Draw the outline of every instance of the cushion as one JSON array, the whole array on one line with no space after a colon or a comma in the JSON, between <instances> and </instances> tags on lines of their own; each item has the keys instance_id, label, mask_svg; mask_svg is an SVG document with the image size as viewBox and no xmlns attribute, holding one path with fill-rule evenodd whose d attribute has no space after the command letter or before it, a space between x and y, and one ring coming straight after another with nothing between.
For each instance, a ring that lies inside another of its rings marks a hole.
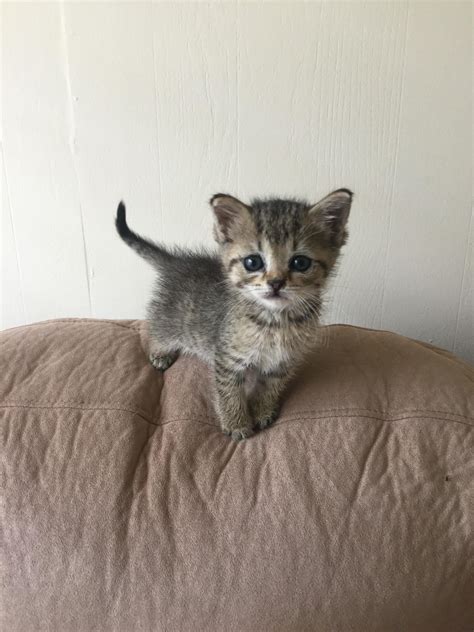
<instances>
[{"instance_id":1,"label":"cushion","mask_svg":"<svg viewBox=\"0 0 474 632\"><path fill-rule=\"evenodd\" d=\"M145 355L146 329L142 321L59 320L9 330L0 334L3 521L2 629L12 631L258 631L460 631L474 628L473 546L470 537L474 459L474 371L446 351L390 333L347 326L322 327L320 345L287 393L276 424L240 444L221 434L212 408L210 370L196 358L182 357L163 375L150 366Z\"/></svg>"}]
</instances>

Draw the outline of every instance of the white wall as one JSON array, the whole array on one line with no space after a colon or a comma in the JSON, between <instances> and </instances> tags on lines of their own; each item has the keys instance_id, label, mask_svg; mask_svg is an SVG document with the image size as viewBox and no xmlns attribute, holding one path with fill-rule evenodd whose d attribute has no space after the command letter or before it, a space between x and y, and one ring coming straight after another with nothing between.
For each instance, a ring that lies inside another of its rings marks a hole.
<instances>
[{"instance_id":1,"label":"white wall","mask_svg":"<svg viewBox=\"0 0 474 632\"><path fill-rule=\"evenodd\" d=\"M112 220L119 198L127 202L132 227L170 243L210 243L211 216L206 201L213 192L226 191L245 198L258 194L299 195L314 201L332 189L345 186L357 192L350 224L350 238L325 320L393 330L431 342L474 360L471 182L471 4L467 2L100 2L2 3L2 122L2 324L3 328L48 318L70 316L123 318L143 316L152 272L117 239Z\"/></svg>"}]
</instances>

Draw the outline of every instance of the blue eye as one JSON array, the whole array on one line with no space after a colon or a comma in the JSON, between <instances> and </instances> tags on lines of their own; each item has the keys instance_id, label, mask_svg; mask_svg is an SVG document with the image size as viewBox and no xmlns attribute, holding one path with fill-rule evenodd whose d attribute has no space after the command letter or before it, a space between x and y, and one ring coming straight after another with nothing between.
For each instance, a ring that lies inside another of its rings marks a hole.
<instances>
[{"instance_id":1,"label":"blue eye","mask_svg":"<svg viewBox=\"0 0 474 632\"><path fill-rule=\"evenodd\" d=\"M262 259L260 255L255 254L247 256L243 261L243 264L246 270L250 272L255 272L263 268L264 264Z\"/></svg>"},{"instance_id":2,"label":"blue eye","mask_svg":"<svg viewBox=\"0 0 474 632\"><path fill-rule=\"evenodd\" d=\"M311 265L312 261L309 257L303 255L299 255L294 257L290 261L289 266L290 270L298 272L304 272L308 270Z\"/></svg>"}]
</instances>

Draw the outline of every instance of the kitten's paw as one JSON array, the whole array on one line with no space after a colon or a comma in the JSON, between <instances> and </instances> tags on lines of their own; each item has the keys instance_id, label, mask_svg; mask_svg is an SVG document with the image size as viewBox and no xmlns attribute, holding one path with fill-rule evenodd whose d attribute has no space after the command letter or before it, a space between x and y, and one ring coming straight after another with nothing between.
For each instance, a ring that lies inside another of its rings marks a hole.
<instances>
[{"instance_id":1,"label":"kitten's paw","mask_svg":"<svg viewBox=\"0 0 474 632\"><path fill-rule=\"evenodd\" d=\"M223 433L228 436L233 440L238 442L250 437L254 434L253 428L241 428L232 430L224 428Z\"/></svg>"},{"instance_id":2,"label":"kitten's paw","mask_svg":"<svg viewBox=\"0 0 474 632\"><path fill-rule=\"evenodd\" d=\"M265 415L261 416L256 422L255 424L255 428L259 430L262 430L274 423L277 418L278 414L277 412L272 412L272 413Z\"/></svg>"},{"instance_id":3,"label":"kitten's paw","mask_svg":"<svg viewBox=\"0 0 474 632\"><path fill-rule=\"evenodd\" d=\"M162 372L169 368L173 364L177 357L177 354L168 354L164 355L150 354L149 358L150 362L154 368Z\"/></svg>"}]
</instances>

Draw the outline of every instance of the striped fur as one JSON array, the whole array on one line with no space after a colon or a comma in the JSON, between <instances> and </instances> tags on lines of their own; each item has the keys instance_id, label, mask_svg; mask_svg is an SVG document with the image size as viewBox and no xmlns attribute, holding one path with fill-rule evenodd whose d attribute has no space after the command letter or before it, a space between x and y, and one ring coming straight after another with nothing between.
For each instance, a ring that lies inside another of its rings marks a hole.
<instances>
[{"instance_id":1,"label":"striped fur","mask_svg":"<svg viewBox=\"0 0 474 632\"><path fill-rule=\"evenodd\" d=\"M217 194L210 200L215 218L214 234L218 245L218 252L172 250L138 235L128 228L124 203L119 204L116 221L117 230L122 239L157 270L157 280L148 308L148 317L151 341L150 360L157 369L166 370L180 353L195 354L207 361L214 369L215 406L223 431L238 440L248 437L257 429L262 429L274 421L283 391L307 352L314 348L324 288L347 236L346 225L353 195L348 189L339 189L313 206L298 200L253 200L249 206L229 195ZM246 271L245 262L249 255L261 257L262 269L252 272ZM292 268L294 256L309 258L309 269L300 272Z\"/></svg>"}]
</instances>

